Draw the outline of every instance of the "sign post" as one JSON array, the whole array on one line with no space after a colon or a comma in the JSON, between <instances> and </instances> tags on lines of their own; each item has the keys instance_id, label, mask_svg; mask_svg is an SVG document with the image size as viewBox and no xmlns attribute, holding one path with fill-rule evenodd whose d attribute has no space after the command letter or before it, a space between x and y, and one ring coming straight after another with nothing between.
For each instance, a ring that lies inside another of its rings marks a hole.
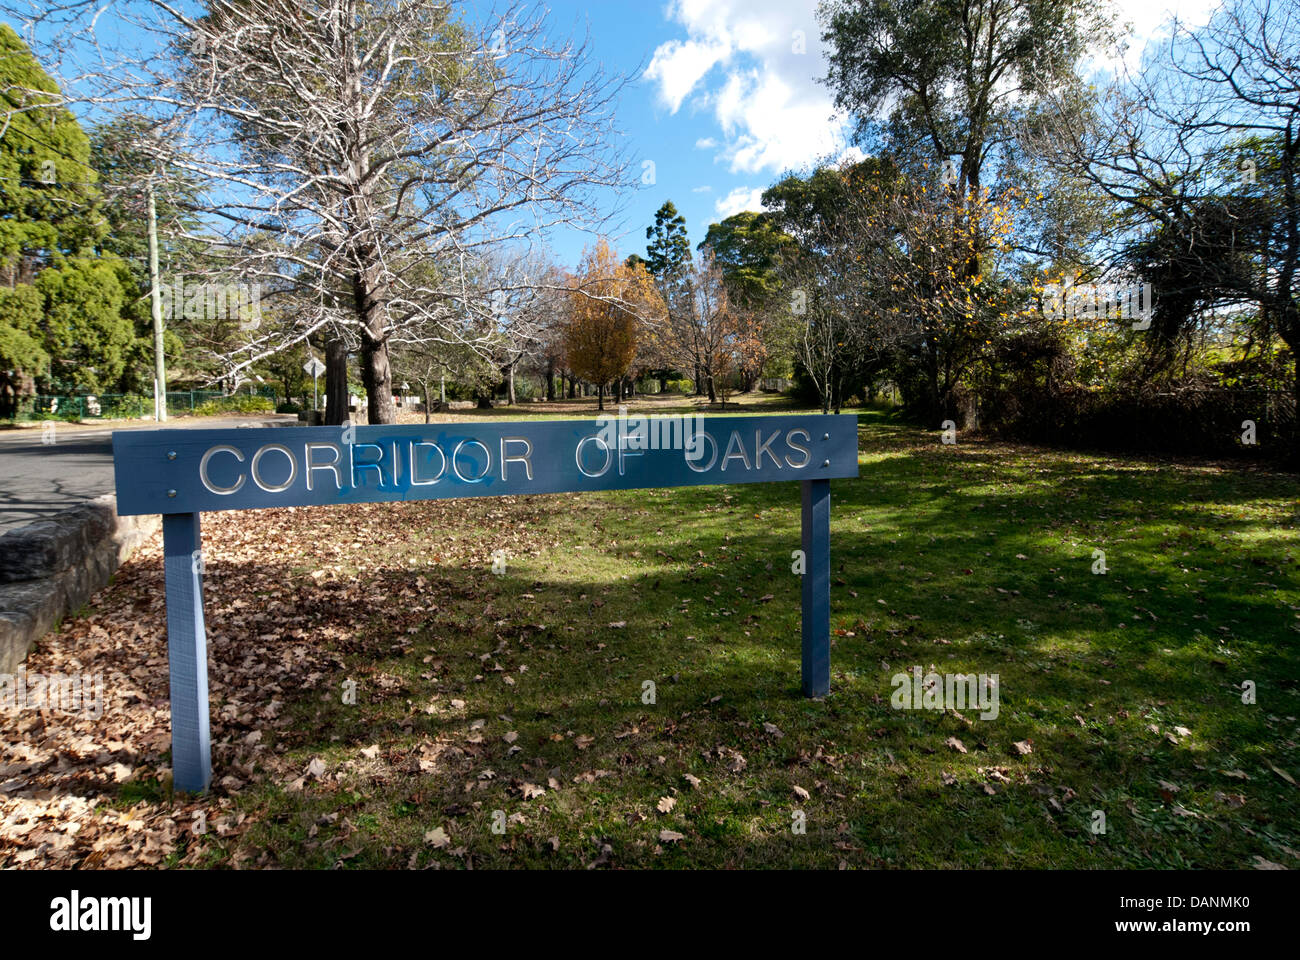
<instances>
[{"instance_id":1,"label":"sign post","mask_svg":"<svg viewBox=\"0 0 1300 960\"><path fill-rule=\"evenodd\" d=\"M313 378L313 411L317 411L319 407L318 398L318 378L327 371L323 363L317 358L312 356L303 368L305 372Z\"/></svg>"},{"instance_id":2,"label":"sign post","mask_svg":"<svg viewBox=\"0 0 1300 960\"><path fill-rule=\"evenodd\" d=\"M118 515L163 514L163 522L174 785L178 791L205 792L211 779L207 658L203 608L200 516L201 512L726 484L799 481L801 489L802 611L802 691L808 698L828 695L830 683L830 480L858 476L856 416L791 415L747 417L624 417L579 421L483 422L415 426L313 427L282 430L156 430L113 433Z\"/></svg>"},{"instance_id":3,"label":"sign post","mask_svg":"<svg viewBox=\"0 0 1300 960\"><path fill-rule=\"evenodd\" d=\"M207 655L202 593L202 560L199 513L163 515L164 559L172 729L173 777L176 789L191 792L207 791L211 778Z\"/></svg>"},{"instance_id":4,"label":"sign post","mask_svg":"<svg viewBox=\"0 0 1300 960\"><path fill-rule=\"evenodd\" d=\"M801 538L806 567L802 582L802 658L801 668L803 694L809 698L824 697L830 692L830 482L827 478L801 481Z\"/></svg>"}]
</instances>

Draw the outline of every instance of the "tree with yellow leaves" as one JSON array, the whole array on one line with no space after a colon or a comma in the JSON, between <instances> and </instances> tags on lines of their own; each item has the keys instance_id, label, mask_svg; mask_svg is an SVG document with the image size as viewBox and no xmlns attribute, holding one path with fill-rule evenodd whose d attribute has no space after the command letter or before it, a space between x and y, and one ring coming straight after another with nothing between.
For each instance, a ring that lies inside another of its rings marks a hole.
<instances>
[{"instance_id":1,"label":"tree with yellow leaves","mask_svg":"<svg viewBox=\"0 0 1300 960\"><path fill-rule=\"evenodd\" d=\"M615 253L606 240L600 239L594 248L585 252L578 274L571 283L563 331L563 341L569 367L579 376L597 385L599 410L604 410L605 386L625 375L636 358L638 342L646 325L658 323L666 311L652 279L640 263L627 264Z\"/></svg>"}]
</instances>

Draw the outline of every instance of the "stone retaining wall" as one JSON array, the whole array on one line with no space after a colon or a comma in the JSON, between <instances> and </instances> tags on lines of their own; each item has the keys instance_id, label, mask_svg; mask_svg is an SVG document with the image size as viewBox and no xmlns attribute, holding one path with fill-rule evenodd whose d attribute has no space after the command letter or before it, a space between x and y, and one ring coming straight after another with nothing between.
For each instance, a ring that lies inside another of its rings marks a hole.
<instances>
[{"instance_id":1,"label":"stone retaining wall","mask_svg":"<svg viewBox=\"0 0 1300 960\"><path fill-rule=\"evenodd\" d=\"M114 496L109 494L0 535L0 674L13 673L32 646L65 616L80 609L161 524L160 516L117 517Z\"/></svg>"}]
</instances>

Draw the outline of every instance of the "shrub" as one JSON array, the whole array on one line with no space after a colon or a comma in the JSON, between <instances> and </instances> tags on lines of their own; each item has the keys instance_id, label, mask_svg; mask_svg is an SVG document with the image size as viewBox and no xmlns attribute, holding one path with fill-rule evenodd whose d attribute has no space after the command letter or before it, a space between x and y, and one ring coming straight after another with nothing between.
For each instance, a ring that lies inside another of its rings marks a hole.
<instances>
[{"instance_id":1,"label":"shrub","mask_svg":"<svg viewBox=\"0 0 1300 960\"><path fill-rule=\"evenodd\" d=\"M154 410L152 397L135 394L128 394L110 397L101 397L100 401L101 409L101 417L105 419L132 419L142 417L152 417Z\"/></svg>"},{"instance_id":2,"label":"shrub","mask_svg":"<svg viewBox=\"0 0 1300 960\"><path fill-rule=\"evenodd\" d=\"M275 407L275 412L279 414L297 414L302 412L302 407L298 404L291 402L282 402Z\"/></svg>"},{"instance_id":3,"label":"shrub","mask_svg":"<svg viewBox=\"0 0 1300 960\"><path fill-rule=\"evenodd\" d=\"M216 398L198 405L193 411L195 416L210 416L228 414L272 413L275 408L271 400L264 397L240 395L226 397Z\"/></svg>"}]
</instances>

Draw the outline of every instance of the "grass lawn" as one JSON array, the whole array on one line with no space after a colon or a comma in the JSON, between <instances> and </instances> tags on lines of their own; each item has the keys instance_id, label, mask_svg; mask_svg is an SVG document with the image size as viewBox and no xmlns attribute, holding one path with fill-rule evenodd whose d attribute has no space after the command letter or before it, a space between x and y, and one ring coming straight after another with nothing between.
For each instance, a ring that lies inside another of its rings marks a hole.
<instances>
[{"instance_id":1,"label":"grass lawn","mask_svg":"<svg viewBox=\"0 0 1300 960\"><path fill-rule=\"evenodd\" d=\"M1298 692L1300 673L1300 508L1294 474L1118 458L964 440L953 447L873 410L861 414L861 479L832 482L832 696L807 702L799 691L798 487L784 484L205 515L206 597L213 681L214 797L174 806L163 778L147 772L106 788L111 808L188 824L194 811L208 808L217 827L201 837L176 829L161 862L188 866L391 867L917 867L1204 868L1300 867ZM912 669L999 675L999 714L893 708L891 677ZM113 632L126 616L161 625L157 555L131 562L78 626ZM165 697L165 646L157 629L133 639L151 672L143 699ZM491 571L496 550L506 551L505 573ZM1254 683L1257 703L1243 703L1243 681Z\"/></svg>"}]
</instances>

